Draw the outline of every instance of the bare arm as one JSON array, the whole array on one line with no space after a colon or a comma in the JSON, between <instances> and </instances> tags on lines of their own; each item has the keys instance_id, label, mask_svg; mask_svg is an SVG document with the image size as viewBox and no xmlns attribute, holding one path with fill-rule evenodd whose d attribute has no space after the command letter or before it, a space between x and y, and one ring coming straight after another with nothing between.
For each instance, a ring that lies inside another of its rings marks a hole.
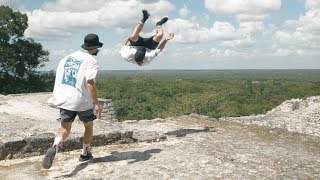
<instances>
[{"instance_id":1,"label":"bare arm","mask_svg":"<svg viewBox=\"0 0 320 180\"><path fill-rule=\"evenodd\" d=\"M95 113L98 119L102 118L101 117L101 112L102 110L99 103L98 99L97 90L95 84L93 80L88 80L87 83L87 87L89 94L91 97L93 101L94 105Z\"/></svg>"},{"instance_id":2,"label":"bare arm","mask_svg":"<svg viewBox=\"0 0 320 180\"><path fill-rule=\"evenodd\" d=\"M170 33L168 37L163 41L162 42L159 46L158 49L160 49L160 52L163 50L167 42L170 40L174 37L174 33Z\"/></svg>"},{"instance_id":3,"label":"bare arm","mask_svg":"<svg viewBox=\"0 0 320 180\"><path fill-rule=\"evenodd\" d=\"M121 46L123 46L127 44L129 40L130 37L126 38L121 44Z\"/></svg>"}]
</instances>

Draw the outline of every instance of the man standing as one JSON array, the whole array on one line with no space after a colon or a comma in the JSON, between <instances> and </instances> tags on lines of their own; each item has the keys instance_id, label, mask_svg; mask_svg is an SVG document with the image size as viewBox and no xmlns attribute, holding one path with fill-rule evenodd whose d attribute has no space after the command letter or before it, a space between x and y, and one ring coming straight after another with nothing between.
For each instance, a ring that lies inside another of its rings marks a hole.
<instances>
[{"instance_id":1,"label":"man standing","mask_svg":"<svg viewBox=\"0 0 320 180\"><path fill-rule=\"evenodd\" d=\"M60 118L58 119L61 123L61 127L57 134L52 147L47 150L43 160L43 167L48 169L52 166L53 160L61 145L63 140L67 138L70 133L72 123L77 115L83 123L85 128L83 139L83 148L79 160L84 161L89 160L93 158L89 148L92 141L93 131L93 120L101 118L101 108L98 99L95 83L99 65L92 55L96 56L99 51L98 48L102 48L103 43L99 42L99 37L94 34L87 34L84 39L84 44L81 46L83 50L75 52L63 58L60 62L57 69L56 74L53 96L48 102L54 106L60 108Z\"/></svg>"},{"instance_id":2,"label":"man standing","mask_svg":"<svg viewBox=\"0 0 320 180\"><path fill-rule=\"evenodd\" d=\"M146 38L142 37L139 35L143 28L144 24L149 17L150 15L148 11L146 10L142 10L143 15L142 19L135 27L131 35L122 42L121 47L120 53L123 59L124 59L128 62L139 65L139 66L143 66L151 63L151 62L164 48L167 42L173 38L175 34L171 33L170 33L168 37L160 44L160 42L163 37L164 31L162 27L163 24L167 22L168 18L166 17L162 18L161 20L156 23L156 34L150 37ZM129 41L130 45L127 45Z\"/></svg>"}]
</instances>

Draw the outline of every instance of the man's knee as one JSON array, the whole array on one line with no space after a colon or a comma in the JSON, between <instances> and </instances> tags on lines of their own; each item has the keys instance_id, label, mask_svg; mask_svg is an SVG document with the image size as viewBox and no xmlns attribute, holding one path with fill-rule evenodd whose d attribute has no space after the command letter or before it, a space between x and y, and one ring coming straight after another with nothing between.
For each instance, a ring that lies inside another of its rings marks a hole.
<instances>
[{"instance_id":1,"label":"man's knee","mask_svg":"<svg viewBox=\"0 0 320 180\"><path fill-rule=\"evenodd\" d=\"M85 122L84 125L85 129L88 130L93 130L93 121L89 121L91 122Z\"/></svg>"},{"instance_id":2,"label":"man's knee","mask_svg":"<svg viewBox=\"0 0 320 180\"><path fill-rule=\"evenodd\" d=\"M154 36L153 39L155 42L159 43L163 37L163 34L158 34Z\"/></svg>"},{"instance_id":3,"label":"man's knee","mask_svg":"<svg viewBox=\"0 0 320 180\"><path fill-rule=\"evenodd\" d=\"M64 137L66 137L70 134L71 128L71 123L69 122L62 122L61 125L59 133L61 135Z\"/></svg>"},{"instance_id":4,"label":"man's knee","mask_svg":"<svg viewBox=\"0 0 320 180\"><path fill-rule=\"evenodd\" d=\"M131 35L129 38L130 41L137 42L140 36L138 35Z\"/></svg>"},{"instance_id":5,"label":"man's knee","mask_svg":"<svg viewBox=\"0 0 320 180\"><path fill-rule=\"evenodd\" d=\"M157 28L156 34L155 37L158 38L162 38L164 34L164 32L162 28Z\"/></svg>"}]
</instances>

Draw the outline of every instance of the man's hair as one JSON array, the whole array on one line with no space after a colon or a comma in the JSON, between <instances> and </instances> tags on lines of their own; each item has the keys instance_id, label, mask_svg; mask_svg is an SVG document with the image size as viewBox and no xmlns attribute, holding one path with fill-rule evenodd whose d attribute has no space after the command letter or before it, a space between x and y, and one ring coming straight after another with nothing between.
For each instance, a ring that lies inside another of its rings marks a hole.
<instances>
[{"instance_id":1,"label":"man's hair","mask_svg":"<svg viewBox=\"0 0 320 180\"><path fill-rule=\"evenodd\" d=\"M142 62L144 60L146 51L146 48L141 46L137 46L136 48L137 50L134 56L134 60L137 62Z\"/></svg>"}]
</instances>

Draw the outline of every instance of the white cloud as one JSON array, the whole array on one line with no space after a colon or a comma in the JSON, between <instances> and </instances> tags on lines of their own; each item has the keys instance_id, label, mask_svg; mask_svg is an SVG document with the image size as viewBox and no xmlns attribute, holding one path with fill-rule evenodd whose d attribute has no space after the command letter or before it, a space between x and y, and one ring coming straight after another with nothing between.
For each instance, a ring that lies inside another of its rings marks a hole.
<instances>
[{"instance_id":1,"label":"white cloud","mask_svg":"<svg viewBox=\"0 0 320 180\"><path fill-rule=\"evenodd\" d=\"M234 15L241 21L247 21L260 20L264 19L267 15L274 11L276 11L280 9L281 5L281 0L270 0L266 1L256 0L224 0L222 3L221 0L205 0L205 6L208 10L218 14L227 15Z\"/></svg>"},{"instance_id":2,"label":"white cloud","mask_svg":"<svg viewBox=\"0 0 320 180\"><path fill-rule=\"evenodd\" d=\"M222 46L227 47L250 47L256 42L249 36L245 36L241 39L237 39L228 41L223 41L221 44Z\"/></svg>"},{"instance_id":3,"label":"white cloud","mask_svg":"<svg viewBox=\"0 0 320 180\"><path fill-rule=\"evenodd\" d=\"M56 50L50 51L49 58L50 61L45 63L45 66L39 69L42 70L47 71L52 70L56 70L57 67L61 59L71 53L75 51L72 49L68 49L70 50Z\"/></svg>"},{"instance_id":4,"label":"white cloud","mask_svg":"<svg viewBox=\"0 0 320 180\"><path fill-rule=\"evenodd\" d=\"M296 20L286 20L283 26L284 28L289 29L293 29L298 27L298 21Z\"/></svg>"},{"instance_id":5,"label":"white cloud","mask_svg":"<svg viewBox=\"0 0 320 180\"><path fill-rule=\"evenodd\" d=\"M269 54L275 57L309 57L314 58L320 54L320 1L316 0L306 0L305 3L306 12L297 19L290 19L286 20L282 27L274 32L273 36L274 44L270 48L271 52ZM270 32L276 29L273 28ZM270 34L269 32L265 34Z\"/></svg>"},{"instance_id":6,"label":"white cloud","mask_svg":"<svg viewBox=\"0 0 320 180\"><path fill-rule=\"evenodd\" d=\"M275 53L274 52L273 56L278 56L283 57L293 55L295 51L294 51L290 49L286 49L281 48L277 49Z\"/></svg>"},{"instance_id":7,"label":"white cloud","mask_svg":"<svg viewBox=\"0 0 320 180\"><path fill-rule=\"evenodd\" d=\"M48 12L63 12L67 11L72 12L82 12L95 11L97 10L104 5L104 1L102 0L97 0L93 3L90 2L92 1L86 0L77 1L71 0L55 0L57 1L49 2L45 2L42 7L42 10Z\"/></svg>"},{"instance_id":8,"label":"white cloud","mask_svg":"<svg viewBox=\"0 0 320 180\"><path fill-rule=\"evenodd\" d=\"M69 50L56 50L50 51L49 57L50 61L56 62L56 63L60 61L61 59L70 54L74 52L76 50L72 49L67 49Z\"/></svg>"},{"instance_id":9,"label":"white cloud","mask_svg":"<svg viewBox=\"0 0 320 180\"><path fill-rule=\"evenodd\" d=\"M210 15L206 14L205 13L204 17L206 21L209 21L210 19Z\"/></svg>"},{"instance_id":10,"label":"white cloud","mask_svg":"<svg viewBox=\"0 0 320 180\"><path fill-rule=\"evenodd\" d=\"M299 31L306 32L311 32L319 34L320 32L320 7L319 9L309 10L307 13L306 11L306 15L302 17L298 20L298 26L297 30Z\"/></svg>"},{"instance_id":11,"label":"white cloud","mask_svg":"<svg viewBox=\"0 0 320 180\"><path fill-rule=\"evenodd\" d=\"M307 10L318 9L320 8L320 1L318 0L306 0L305 5L305 7Z\"/></svg>"},{"instance_id":12,"label":"white cloud","mask_svg":"<svg viewBox=\"0 0 320 180\"><path fill-rule=\"evenodd\" d=\"M101 49L99 53L99 58L105 59L108 58L116 56L119 56L119 49L121 48L117 47L113 47L113 48L106 49L105 47L105 49Z\"/></svg>"},{"instance_id":13,"label":"white cloud","mask_svg":"<svg viewBox=\"0 0 320 180\"><path fill-rule=\"evenodd\" d=\"M218 49L212 48L210 51L210 55L211 57L220 58L227 58L234 57L245 56L245 54L240 52L234 51L236 50L226 49Z\"/></svg>"},{"instance_id":14,"label":"white cloud","mask_svg":"<svg viewBox=\"0 0 320 180\"><path fill-rule=\"evenodd\" d=\"M222 41L220 45L227 47L250 47L254 45L256 41L255 38L260 33L263 35L270 33L270 32L264 24L263 22L271 13L280 9L281 5L281 0L270 0L266 1L256 0L225 0L222 2L218 0L205 0L204 2L207 9L212 12L218 14L230 16L235 16L239 23L239 26L236 30L235 28L232 33L225 33L225 31L221 31L221 33L211 33L220 36L227 35L231 39Z\"/></svg>"},{"instance_id":15,"label":"white cloud","mask_svg":"<svg viewBox=\"0 0 320 180\"><path fill-rule=\"evenodd\" d=\"M231 39L235 38L236 34L236 30L235 29L230 23L224 22L215 22L212 28L208 28L202 27L197 23L193 21L186 20L180 19L178 18L173 20L168 23L168 31L170 32L174 32L176 35L174 40L177 42L188 43L186 42L191 42L195 43L200 42L204 42L212 40L216 40Z\"/></svg>"},{"instance_id":16,"label":"white cloud","mask_svg":"<svg viewBox=\"0 0 320 180\"><path fill-rule=\"evenodd\" d=\"M170 2L165 0L146 3L136 0L109 0L111 1L98 0L93 3L88 0L79 1L73 0L59 0L56 2L46 3L42 8L28 13L29 21L29 27L26 32L26 35L35 38L45 38L49 37L54 38L66 38L70 37L72 33L77 31L82 28L102 27L103 28L132 28L132 24L134 24L141 19L142 16L141 9L149 9L151 14L150 19L156 21L174 9L174 7Z\"/></svg>"},{"instance_id":17,"label":"white cloud","mask_svg":"<svg viewBox=\"0 0 320 180\"><path fill-rule=\"evenodd\" d=\"M184 7L179 10L179 14L181 18L186 18L189 14L190 12L186 6L185 4Z\"/></svg>"},{"instance_id":18,"label":"white cloud","mask_svg":"<svg viewBox=\"0 0 320 180\"><path fill-rule=\"evenodd\" d=\"M179 19L175 19L168 22L167 26L168 32L174 32L175 34L175 38L173 39L175 42L179 42L184 43L191 42L195 43L196 42L200 42L208 40L208 29L204 28L202 28L197 24L191 21L178 18Z\"/></svg>"},{"instance_id":19,"label":"white cloud","mask_svg":"<svg viewBox=\"0 0 320 180\"><path fill-rule=\"evenodd\" d=\"M211 28L202 27L194 21L185 20L181 19L176 19L169 22L168 25L168 31L176 33L174 40L175 42L186 43L192 43L211 42L213 41L223 46L234 47L238 46L239 47L248 47L253 45L254 43L250 34L251 32L261 28L259 24L251 23L245 23L241 25L239 29L236 30L234 26L227 22L218 22L220 21L215 22Z\"/></svg>"},{"instance_id":20,"label":"white cloud","mask_svg":"<svg viewBox=\"0 0 320 180\"><path fill-rule=\"evenodd\" d=\"M239 27L239 31L244 34L250 34L258 32L262 32L266 29L263 23L264 22L258 21L254 21L256 22L240 22Z\"/></svg>"},{"instance_id":21,"label":"white cloud","mask_svg":"<svg viewBox=\"0 0 320 180\"><path fill-rule=\"evenodd\" d=\"M297 20L287 20L284 25L282 29L278 30L275 34L275 44L277 48L275 50L274 56L280 56L299 55L297 56L306 55L311 56L315 55L319 55L320 49L320 2L312 0L306 0L305 5L307 12Z\"/></svg>"},{"instance_id":22,"label":"white cloud","mask_svg":"<svg viewBox=\"0 0 320 180\"><path fill-rule=\"evenodd\" d=\"M0 0L0 5L3 5L8 6L14 10L20 10L24 8L20 0Z\"/></svg>"}]
</instances>

